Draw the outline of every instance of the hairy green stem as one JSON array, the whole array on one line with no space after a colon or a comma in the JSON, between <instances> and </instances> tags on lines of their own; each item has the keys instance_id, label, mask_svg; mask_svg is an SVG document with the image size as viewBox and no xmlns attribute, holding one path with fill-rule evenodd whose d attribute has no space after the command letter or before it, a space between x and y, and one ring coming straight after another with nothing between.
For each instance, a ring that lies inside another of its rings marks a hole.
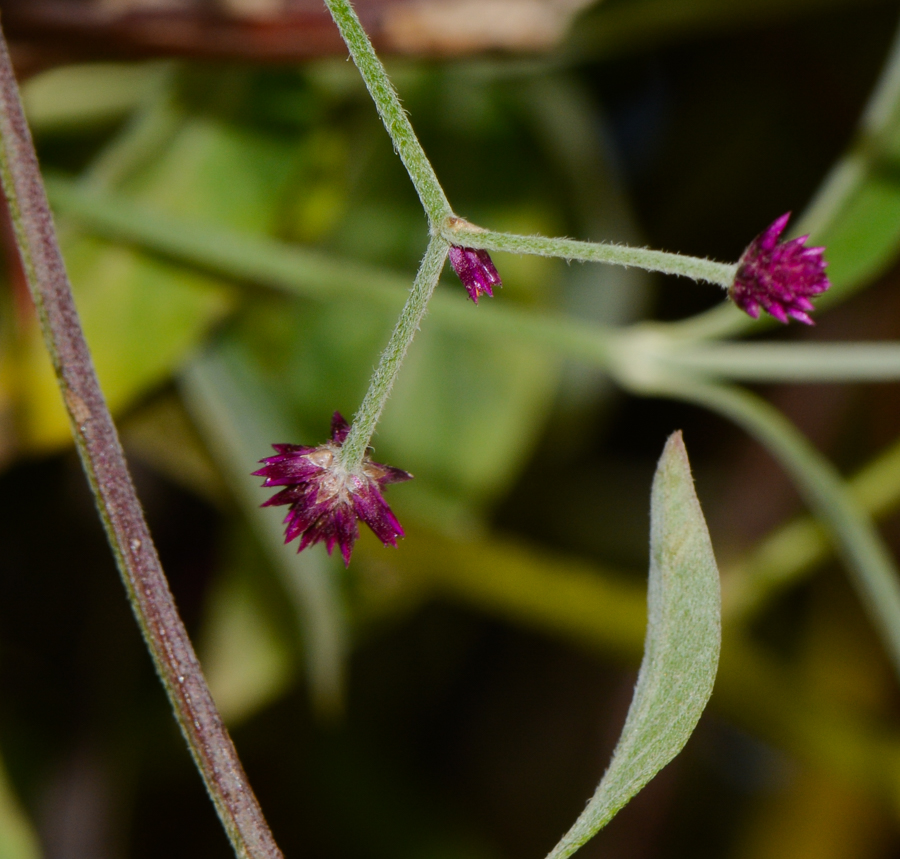
<instances>
[{"instance_id":1,"label":"hairy green stem","mask_svg":"<svg viewBox=\"0 0 900 859\"><path fill-rule=\"evenodd\" d=\"M539 236L525 236L484 230L452 216L443 223L441 233L451 244L494 251L506 251L519 254L529 254L583 261L613 264L686 277L718 285L726 289L733 284L737 265L720 263L705 259L666 252L615 244L587 242L562 238L550 238Z\"/></svg>"},{"instance_id":2,"label":"hairy green stem","mask_svg":"<svg viewBox=\"0 0 900 859\"><path fill-rule=\"evenodd\" d=\"M75 442L134 613L185 738L236 854L243 859L281 859L281 854L268 827L210 693L197 658L173 600L129 474L118 436L101 390L83 334L60 250L6 45L0 33L0 171L23 267L38 311L39 320L71 424Z\"/></svg>"},{"instance_id":3,"label":"hairy green stem","mask_svg":"<svg viewBox=\"0 0 900 859\"><path fill-rule=\"evenodd\" d=\"M398 153L412 180L432 227L442 222L452 211L435 173L417 138L392 84L349 0L324 0L366 85Z\"/></svg>"},{"instance_id":4,"label":"hairy green stem","mask_svg":"<svg viewBox=\"0 0 900 859\"><path fill-rule=\"evenodd\" d=\"M341 462L346 470L352 472L359 468L407 351L418 329L443 268L449 248L448 243L439 236L433 236L429 243L407 300L386 348L374 373L368 390L361 405L354 418L351 429L341 449Z\"/></svg>"},{"instance_id":5,"label":"hairy green stem","mask_svg":"<svg viewBox=\"0 0 900 859\"><path fill-rule=\"evenodd\" d=\"M406 304L373 376L370 385L341 450L341 464L351 473L359 468L409 346L416 332L441 273L449 248L448 243L436 235L438 226L452 215L452 210L434 171L413 129L391 82L349 0L325 0L399 155L415 187L430 223L432 236Z\"/></svg>"}]
</instances>

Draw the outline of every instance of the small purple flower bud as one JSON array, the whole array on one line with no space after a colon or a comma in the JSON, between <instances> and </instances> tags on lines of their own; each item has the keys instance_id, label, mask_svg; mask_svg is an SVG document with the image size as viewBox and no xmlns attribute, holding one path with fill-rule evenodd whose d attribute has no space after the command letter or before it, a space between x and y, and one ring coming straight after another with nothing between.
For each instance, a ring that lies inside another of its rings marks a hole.
<instances>
[{"instance_id":1,"label":"small purple flower bud","mask_svg":"<svg viewBox=\"0 0 900 859\"><path fill-rule=\"evenodd\" d=\"M481 294L485 294L493 298L493 288L502 286L501 279L487 250L463 247L452 245L449 250L449 257L451 264L465 287L471 299L476 305Z\"/></svg>"},{"instance_id":2,"label":"small purple flower bud","mask_svg":"<svg viewBox=\"0 0 900 859\"><path fill-rule=\"evenodd\" d=\"M344 560L348 566L354 544L359 535L357 520L365 522L385 546L396 546L397 538L404 537L404 531L382 495L382 490L387 484L409 480L413 476L402 470L373 462L367 456L357 472L347 472L340 462L339 451L349 432L349 426L339 412L334 412L331 428L331 441L317 447L285 444L272 444L278 454L261 460L265 466L252 474L265 477L263 487L277 486L285 487L261 506L290 505L285 521L285 544L300 536L298 552L319 542L325 542L329 555L337 544Z\"/></svg>"},{"instance_id":3,"label":"small purple flower bud","mask_svg":"<svg viewBox=\"0 0 900 859\"><path fill-rule=\"evenodd\" d=\"M776 220L770 227L751 242L739 261L735 279L729 290L729 296L737 306L754 318L758 318L761 308L786 325L789 316L808 325L814 324L808 313L814 309L809 297L826 291L831 284L824 272L827 264L823 258L824 247L805 247L808 235L783 242L778 241L790 217L789 211Z\"/></svg>"}]
</instances>

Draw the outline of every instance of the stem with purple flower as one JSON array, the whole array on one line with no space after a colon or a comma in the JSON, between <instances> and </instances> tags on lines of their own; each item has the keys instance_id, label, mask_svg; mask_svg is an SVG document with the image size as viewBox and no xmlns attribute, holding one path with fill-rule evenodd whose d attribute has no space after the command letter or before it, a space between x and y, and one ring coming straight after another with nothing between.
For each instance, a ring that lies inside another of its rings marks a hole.
<instances>
[{"instance_id":1,"label":"stem with purple flower","mask_svg":"<svg viewBox=\"0 0 900 859\"><path fill-rule=\"evenodd\" d=\"M651 270L683 275L729 287L734 281L737 266L644 249L535 237L518 237L485 231L455 216L433 168L420 144L390 80L349 0L325 0L399 155L415 187L428 218L432 237L408 299L341 450L340 464L348 474L358 471L365 457L368 446L402 363L433 293L448 253L457 252L453 264L475 303L482 294L492 295L492 286L500 286L500 279L486 250L495 249L637 266Z\"/></svg>"},{"instance_id":2,"label":"stem with purple flower","mask_svg":"<svg viewBox=\"0 0 900 859\"><path fill-rule=\"evenodd\" d=\"M805 246L806 237L780 242L790 214L782 215L750 243L738 263L729 264L645 248L535 236L521 236L485 230L455 215L391 83L349 0L325 0L423 204L432 235L440 235L448 243L451 263L476 304L481 295L493 296L493 288L501 285L501 279L487 251L496 250L630 266L716 284L727 290L730 300L755 319L762 309L785 324L790 317L807 324L813 324L808 314L814 309L810 297L824 292L829 286L821 248ZM361 457L356 438L350 461Z\"/></svg>"},{"instance_id":3,"label":"stem with purple flower","mask_svg":"<svg viewBox=\"0 0 900 859\"><path fill-rule=\"evenodd\" d=\"M411 477L405 471L370 462L368 455L370 442L409 347L424 316L447 257L475 304L502 284L487 248L627 265L696 278L723 286L736 304L755 318L763 309L784 323L789 316L812 325L810 296L828 289L822 248L805 248L805 237L787 242L779 241L790 214L784 215L750 243L740 260L731 265L645 249L488 232L455 216L389 79L349 0L325 0L417 191L429 221L430 240L410 294L351 427L337 411L334 416L331 441L315 448L276 443L276 456L263 459L264 468L253 473L266 479L264 485L284 487L266 504L289 505L285 542L300 536L299 549L323 541L329 553L339 544L345 563L349 563L360 520L368 524L385 545L394 545L404 531L380 493L385 484ZM648 360L617 362L623 378L632 377L639 384L653 378L656 369L651 353ZM590 353L607 361L609 355L592 343ZM635 349L622 348L619 353L635 355ZM644 338L640 331L634 339L639 347Z\"/></svg>"},{"instance_id":4,"label":"stem with purple flower","mask_svg":"<svg viewBox=\"0 0 900 859\"><path fill-rule=\"evenodd\" d=\"M696 281L708 282L728 289L734 281L738 266L675 253L608 243L597 243L561 238L550 238L536 235L528 236L485 230L458 218L449 218L443 224L441 233L451 244L493 251L505 251L520 254L529 254L588 262L595 262L640 268L649 271L688 277Z\"/></svg>"},{"instance_id":5,"label":"stem with purple flower","mask_svg":"<svg viewBox=\"0 0 900 859\"><path fill-rule=\"evenodd\" d=\"M421 200L433 232L439 232L451 246L487 250L499 250L638 267L646 270L680 275L730 288L738 266L693 257L641 248L532 236L517 236L484 230L455 216L435 172L418 140L393 86L349 0L324 0L373 99L384 124Z\"/></svg>"}]
</instances>

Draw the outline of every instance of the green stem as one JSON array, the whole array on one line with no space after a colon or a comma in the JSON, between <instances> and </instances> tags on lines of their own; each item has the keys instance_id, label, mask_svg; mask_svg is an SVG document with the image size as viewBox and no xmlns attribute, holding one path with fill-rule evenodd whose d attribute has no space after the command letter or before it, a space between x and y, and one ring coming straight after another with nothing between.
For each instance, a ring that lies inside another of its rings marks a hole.
<instances>
[{"instance_id":1,"label":"green stem","mask_svg":"<svg viewBox=\"0 0 900 859\"><path fill-rule=\"evenodd\" d=\"M723 617L739 622L755 614L775 596L804 578L832 555L833 547L820 523L810 516L803 516L777 528L762 540L742 559L723 572ZM847 489L865 512L875 518L881 518L894 511L900 502L900 442L896 442L847 480Z\"/></svg>"},{"instance_id":2,"label":"green stem","mask_svg":"<svg viewBox=\"0 0 900 859\"><path fill-rule=\"evenodd\" d=\"M736 264L724 264L705 259L666 252L614 244L596 243L560 238L548 238L540 236L525 236L484 230L452 216L443 223L441 233L450 244L493 251L506 251L519 254L529 254L583 261L606 263L681 276L718 285L726 289L732 285L736 271Z\"/></svg>"},{"instance_id":3,"label":"green stem","mask_svg":"<svg viewBox=\"0 0 900 859\"><path fill-rule=\"evenodd\" d=\"M829 530L849 570L862 600L880 633L895 668L900 672L900 577L890 554L870 517L849 491L838 472L780 412L763 400L744 390L673 377L655 394L690 401L730 418L769 450L791 476L804 499Z\"/></svg>"},{"instance_id":4,"label":"green stem","mask_svg":"<svg viewBox=\"0 0 900 859\"><path fill-rule=\"evenodd\" d=\"M686 344L666 338L657 356L661 364L701 376L750 382L850 382L854 381L885 382L900 379L900 342L859 343L744 343Z\"/></svg>"},{"instance_id":5,"label":"green stem","mask_svg":"<svg viewBox=\"0 0 900 859\"><path fill-rule=\"evenodd\" d=\"M452 210L434 171L418 140L393 86L349 0L324 0L366 85L398 153L412 180L432 227L440 223L451 214Z\"/></svg>"},{"instance_id":6,"label":"green stem","mask_svg":"<svg viewBox=\"0 0 900 859\"><path fill-rule=\"evenodd\" d=\"M354 418L353 424L341 450L342 466L349 472L357 471L363 461L370 441L408 349L423 318L429 301L440 277L449 248L448 242L438 236L432 236L407 300L386 348L374 373L368 390L361 405Z\"/></svg>"},{"instance_id":7,"label":"green stem","mask_svg":"<svg viewBox=\"0 0 900 859\"><path fill-rule=\"evenodd\" d=\"M689 370L694 374L752 381L887 381L900 377L900 346L895 343L692 343L681 340L668 324L640 324L613 331L588 321L546 312L539 313L513 304L482 303L474 314L470 303L449 291L435 295L430 302L433 323L460 335L510 338L606 369L615 356L629 360L632 372L638 363L656 374L674 369ZM46 184L56 211L76 219L81 227L115 242L129 244L243 283L254 283L295 295L321 300L344 295L395 311L408 282L403 274L340 259L268 238L243 234L187 220L161 216L120 196L85 190L69 180L49 177Z\"/></svg>"}]
</instances>

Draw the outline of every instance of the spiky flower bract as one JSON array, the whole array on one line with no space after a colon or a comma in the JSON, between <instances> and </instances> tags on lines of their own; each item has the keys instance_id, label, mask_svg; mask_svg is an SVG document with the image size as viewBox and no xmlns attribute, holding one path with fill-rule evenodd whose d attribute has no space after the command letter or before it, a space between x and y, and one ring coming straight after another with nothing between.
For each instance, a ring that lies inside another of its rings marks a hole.
<instances>
[{"instance_id":1,"label":"spiky flower bract","mask_svg":"<svg viewBox=\"0 0 900 859\"><path fill-rule=\"evenodd\" d=\"M382 495L382 489L388 484L409 480L413 476L401 469L373 462L366 456L358 471L348 472L340 461L340 449L349 432L348 424L339 412L334 412L331 426L331 440L318 447L286 444L273 444L276 455L260 460L265 466L252 474L264 477L263 487L285 487L261 506L290 505L285 521L285 544L299 537L298 551L323 541L330 555L336 544L340 550L346 566L349 562L354 544L359 535L357 520L363 520L385 546L396 546L397 539L405 535L402 527Z\"/></svg>"},{"instance_id":2,"label":"spiky flower bract","mask_svg":"<svg viewBox=\"0 0 900 859\"><path fill-rule=\"evenodd\" d=\"M488 252L484 250L452 245L448 253L451 264L467 291L473 302L477 304L479 298L483 293L493 298L493 288L502 286L502 281Z\"/></svg>"},{"instance_id":3,"label":"spiky flower bract","mask_svg":"<svg viewBox=\"0 0 900 859\"><path fill-rule=\"evenodd\" d=\"M827 265L823 257L824 247L805 247L807 235L784 242L779 241L790 217L790 211L779 218L751 242L739 261L735 279L728 293L735 304L754 318L758 318L761 308L781 322L788 323L788 316L809 325L814 324L808 313L814 309L809 297L826 291L831 284L824 272Z\"/></svg>"}]
</instances>

